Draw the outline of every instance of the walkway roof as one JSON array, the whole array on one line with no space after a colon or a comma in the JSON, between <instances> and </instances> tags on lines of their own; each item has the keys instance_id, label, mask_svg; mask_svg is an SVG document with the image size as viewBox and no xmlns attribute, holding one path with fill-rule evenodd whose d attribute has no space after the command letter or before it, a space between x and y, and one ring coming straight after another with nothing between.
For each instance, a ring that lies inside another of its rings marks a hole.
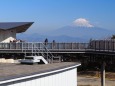
<instances>
[{"instance_id":1,"label":"walkway roof","mask_svg":"<svg viewBox=\"0 0 115 86\"><path fill-rule=\"evenodd\" d=\"M16 33L26 32L25 31L35 22L0 22L0 30L8 30L15 29L16 31Z\"/></svg>"}]
</instances>

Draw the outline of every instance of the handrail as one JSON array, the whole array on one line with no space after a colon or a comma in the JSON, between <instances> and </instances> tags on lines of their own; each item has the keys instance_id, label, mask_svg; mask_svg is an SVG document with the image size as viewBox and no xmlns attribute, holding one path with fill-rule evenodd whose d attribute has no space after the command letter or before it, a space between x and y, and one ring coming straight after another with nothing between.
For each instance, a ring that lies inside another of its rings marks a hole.
<instances>
[{"instance_id":1,"label":"handrail","mask_svg":"<svg viewBox=\"0 0 115 86\"><path fill-rule=\"evenodd\" d=\"M65 50L72 49L70 50L79 49L86 49L88 44L89 43L58 43L52 44L54 43L48 43L47 45L47 49L51 50L49 49L54 50L58 50L65 49L63 50L67 49ZM16 50L22 50L28 48L28 49L32 49L32 44L40 45L43 43L41 42L22 42L18 43L0 43L0 50L13 50L11 49ZM37 46L40 47L43 49L43 46Z\"/></svg>"},{"instance_id":2,"label":"handrail","mask_svg":"<svg viewBox=\"0 0 115 86\"><path fill-rule=\"evenodd\" d=\"M47 45L47 49L50 50L50 53L53 49L54 51L57 50L55 51L60 50L84 50L84 51L89 49L91 50L106 51L115 51L115 40L93 40L88 43L79 43L75 42L71 43L54 43L56 44L52 43L48 43ZM42 44L44 43L40 42L21 42L19 43L0 43L0 51L5 50L21 50L23 52L25 50L32 50L33 46L32 48L33 44L32 46L33 43L36 47L36 48L40 48L38 49L43 50L44 48L44 47Z\"/></svg>"},{"instance_id":3,"label":"handrail","mask_svg":"<svg viewBox=\"0 0 115 86\"><path fill-rule=\"evenodd\" d=\"M31 50L32 55L35 56L39 56L40 53L45 59L46 55L44 54L47 54L47 61L52 60L49 62L53 62L54 55L53 57L53 55L47 48L43 43L23 43L23 45L22 49L25 54L26 57L26 55L28 50Z\"/></svg>"},{"instance_id":4,"label":"handrail","mask_svg":"<svg viewBox=\"0 0 115 86\"><path fill-rule=\"evenodd\" d=\"M46 46L43 42L42 45L44 46L45 50L45 51L47 54L47 60L50 59L51 61L52 62L53 62L53 58L54 58L53 54L48 50L47 45Z\"/></svg>"}]
</instances>

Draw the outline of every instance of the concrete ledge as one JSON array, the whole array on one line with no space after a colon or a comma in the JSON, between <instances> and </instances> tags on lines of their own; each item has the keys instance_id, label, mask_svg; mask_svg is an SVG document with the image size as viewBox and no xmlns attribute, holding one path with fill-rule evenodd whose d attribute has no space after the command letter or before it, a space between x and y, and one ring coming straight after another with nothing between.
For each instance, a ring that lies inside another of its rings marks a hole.
<instances>
[{"instance_id":1,"label":"concrete ledge","mask_svg":"<svg viewBox=\"0 0 115 86\"><path fill-rule=\"evenodd\" d=\"M0 58L0 63L15 63L15 60L14 59L10 59Z\"/></svg>"}]
</instances>

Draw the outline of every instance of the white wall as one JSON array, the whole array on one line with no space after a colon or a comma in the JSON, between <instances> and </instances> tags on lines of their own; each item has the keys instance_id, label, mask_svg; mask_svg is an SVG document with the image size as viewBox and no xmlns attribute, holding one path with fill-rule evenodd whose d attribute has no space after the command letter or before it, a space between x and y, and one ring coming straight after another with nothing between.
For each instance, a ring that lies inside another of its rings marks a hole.
<instances>
[{"instance_id":1,"label":"white wall","mask_svg":"<svg viewBox=\"0 0 115 86\"><path fill-rule=\"evenodd\" d=\"M16 40L16 31L14 30L0 30L0 42L9 42L14 40L15 38Z\"/></svg>"},{"instance_id":2,"label":"white wall","mask_svg":"<svg viewBox=\"0 0 115 86\"><path fill-rule=\"evenodd\" d=\"M40 78L35 79L28 81L21 82L17 83L14 83L10 85L6 85L9 86L77 86L77 68L76 68L69 70L59 73L52 75L47 76Z\"/></svg>"}]
</instances>

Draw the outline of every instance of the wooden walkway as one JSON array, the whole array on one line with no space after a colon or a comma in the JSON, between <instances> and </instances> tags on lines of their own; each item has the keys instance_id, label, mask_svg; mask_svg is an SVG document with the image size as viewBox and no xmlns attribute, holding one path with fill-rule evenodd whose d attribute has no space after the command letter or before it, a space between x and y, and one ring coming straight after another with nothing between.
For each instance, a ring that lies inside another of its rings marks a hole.
<instances>
[{"instance_id":1,"label":"wooden walkway","mask_svg":"<svg viewBox=\"0 0 115 86\"><path fill-rule=\"evenodd\" d=\"M49 51L45 53L89 53L87 54L91 53L96 54L111 55L115 55L115 41L113 40L93 40L88 43L47 43L47 45L43 44L45 43L35 42L30 42L14 43L0 43L0 53L26 53L24 52L29 53L36 53L43 52L47 50ZM101 61L102 59L101 75L101 86L106 86L104 85L105 83L105 62L102 58ZM104 58L104 56L101 57Z\"/></svg>"},{"instance_id":2,"label":"wooden walkway","mask_svg":"<svg viewBox=\"0 0 115 86\"><path fill-rule=\"evenodd\" d=\"M55 53L76 53L80 52L82 52L80 53L85 52L86 48L88 47L88 43L58 43L52 44L54 43L49 43L46 45L43 44L45 43L37 42L23 42L25 43L21 42L23 43L0 43L0 53L9 53L7 52L12 53L22 53L26 50L28 53L34 51L34 53L36 49L37 50L43 51L46 47L50 52Z\"/></svg>"},{"instance_id":3,"label":"wooden walkway","mask_svg":"<svg viewBox=\"0 0 115 86\"><path fill-rule=\"evenodd\" d=\"M47 43L47 45L43 44L45 43L39 42L29 42L13 43L0 43L0 53L24 53L26 51L27 53L34 52L39 52L36 50L43 51L47 48L51 53L88 53L86 52L91 53L114 53L115 51L115 41L111 40L95 40L93 41L92 41L88 43L75 43L77 42L73 43Z\"/></svg>"}]
</instances>

